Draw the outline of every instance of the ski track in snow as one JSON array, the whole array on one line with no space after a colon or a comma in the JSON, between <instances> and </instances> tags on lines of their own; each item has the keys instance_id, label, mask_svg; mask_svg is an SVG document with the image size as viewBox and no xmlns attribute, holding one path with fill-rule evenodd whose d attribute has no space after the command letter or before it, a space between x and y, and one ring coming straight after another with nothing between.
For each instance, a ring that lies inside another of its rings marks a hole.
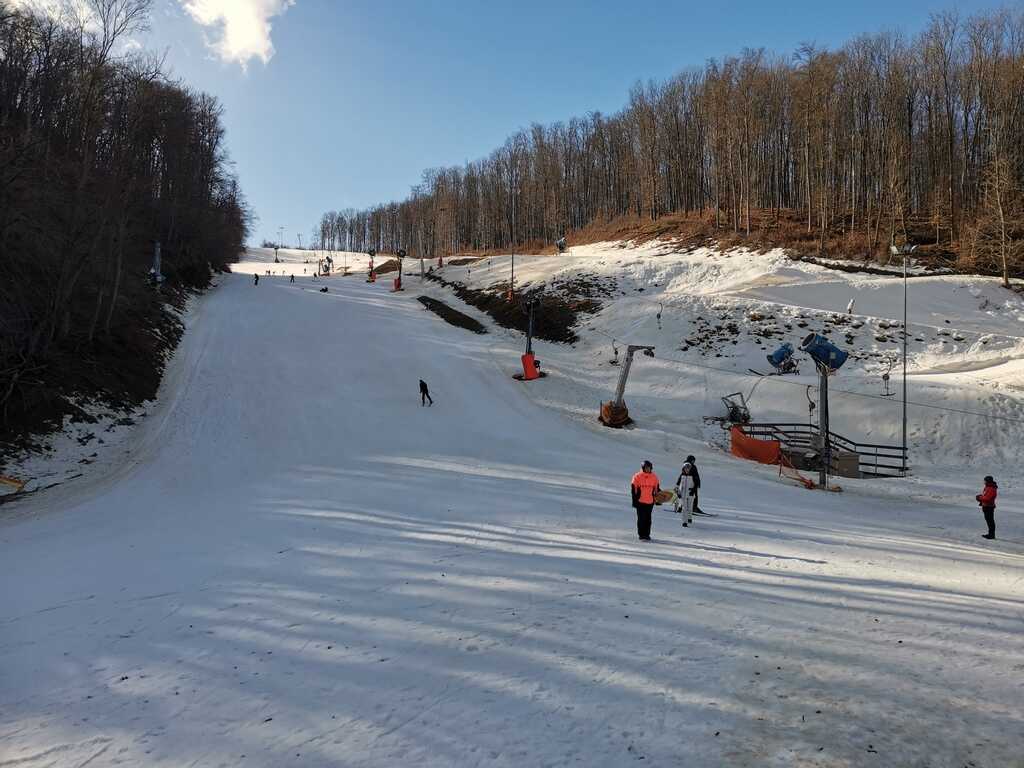
<instances>
[{"instance_id":1,"label":"ski track in snow","mask_svg":"<svg viewBox=\"0 0 1024 768\"><path fill-rule=\"evenodd\" d=\"M969 502L949 503L974 477L922 473L911 486L932 501L913 502L907 484L852 483L845 494L815 494L780 482L774 471L714 453L663 397L686 398L714 381L645 358L626 398L642 420L637 429L615 432L594 426L597 400L617 371L600 368L605 351L538 345L552 377L526 385L513 381L522 337L496 328L482 338L447 325L415 302L419 284L398 295L357 278L331 279L328 295L276 276L260 282L238 274L202 300L129 466L16 503L0 522L0 768L137 765L494 766L584 765L1017 767L1024 752L1024 601L1020 598L1024 545L982 542L980 513ZM687 452L697 453L704 482L701 505L718 514L687 529L665 508L655 511L654 543L638 543L625 486L642 458L650 457L667 485ZM999 510L1000 532L1024 540L1017 515ZM417 379L430 383L434 407L419 406Z\"/></svg>"}]
</instances>

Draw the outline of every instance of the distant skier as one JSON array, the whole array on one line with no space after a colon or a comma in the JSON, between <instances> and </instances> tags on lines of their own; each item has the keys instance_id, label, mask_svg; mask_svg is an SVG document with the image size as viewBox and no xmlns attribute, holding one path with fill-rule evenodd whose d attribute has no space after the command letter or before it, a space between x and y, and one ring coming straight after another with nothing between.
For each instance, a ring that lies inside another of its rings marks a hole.
<instances>
[{"instance_id":1,"label":"distant skier","mask_svg":"<svg viewBox=\"0 0 1024 768\"><path fill-rule=\"evenodd\" d=\"M291 273L289 282L291 283L295 283L295 277L293 273L292 275Z\"/></svg>"},{"instance_id":2,"label":"distant skier","mask_svg":"<svg viewBox=\"0 0 1024 768\"><path fill-rule=\"evenodd\" d=\"M992 476L986 476L984 479L984 491L975 497L981 507L988 529L987 533L983 534L983 538L990 539L995 539L995 523L994 516L998 487Z\"/></svg>"},{"instance_id":3,"label":"distant skier","mask_svg":"<svg viewBox=\"0 0 1024 768\"><path fill-rule=\"evenodd\" d=\"M430 406L432 406L433 402L432 398L429 393L428 386L424 380L420 379L419 382L419 389L421 396L421 406L426 406L428 401Z\"/></svg>"},{"instance_id":4,"label":"distant skier","mask_svg":"<svg viewBox=\"0 0 1024 768\"><path fill-rule=\"evenodd\" d=\"M323 293L327 293L328 291L328 287L326 286L322 287L319 292Z\"/></svg>"},{"instance_id":5,"label":"distant skier","mask_svg":"<svg viewBox=\"0 0 1024 768\"><path fill-rule=\"evenodd\" d=\"M642 464L641 470L632 477L631 486L632 505L636 511L637 519L637 530L639 539L643 541L650 541L652 519L651 515L655 500L655 495L660 492L660 482L658 477L653 471L652 461L646 460Z\"/></svg>"},{"instance_id":6,"label":"distant skier","mask_svg":"<svg viewBox=\"0 0 1024 768\"><path fill-rule=\"evenodd\" d=\"M855 302L855 298L851 298L847 306L846 311L846 315L852 315L853 313Z\"/></svg>"},{"instance_id":7,"label":"distant skier","mask_svg":"<svg viewBox=\"0 0 1024 768\"><path fill-rule=\"evenodd\" d=\"M676 485L678 487L682 486L684 478L688 478L688 490L687 492L692 499L692 512L696 514L701 514L698 504L699 489L701 485L700 476L696 464L694 455L688 455L681 469Z\"/></svg>"},{"instance_id":8,"label":"distant skier","mask_svg":"<svg viewBox=\"0 0 1024 768\"><path fill-rule=\"evenodd\" d=\"M258 286L259 280L259 275L258 273L254 273L254 286Z\"/></svg>"}]
</instances>

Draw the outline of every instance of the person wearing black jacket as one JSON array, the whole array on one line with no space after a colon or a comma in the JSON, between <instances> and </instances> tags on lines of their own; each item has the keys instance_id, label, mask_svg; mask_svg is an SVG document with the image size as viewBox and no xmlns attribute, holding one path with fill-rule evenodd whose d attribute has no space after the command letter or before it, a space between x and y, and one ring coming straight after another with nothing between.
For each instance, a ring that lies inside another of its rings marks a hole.
<instances>
[{"instance_id":1,"label":"person wearing black jacket","mask_svg":"<svg viewBox=\"0 0 1024 768\"><path fill-rule=\"evenodd\" d=\"M428 401L430 406L432 406L433 402L429 392L428 386L424 380L420 379L419 382L419 386L421 397L421 406L426 406Z\"/></svg>"},{"instance_id":2,"label":"person wearing black jacket","mask_svg":"<svg viewBox=\"0 0 1024 768\"><path fill-rule=\"evenodd\" d=\"M689 487L689 495L693 498L692 511L694 513L701 514L698 504L698 494L701 484L699 472L696 465L696 461L694 455L688 455L682 467L681 471L676 483L677 488L681 484L683 476L687 476L690 480Z\"/></svg>"}]
</instances>

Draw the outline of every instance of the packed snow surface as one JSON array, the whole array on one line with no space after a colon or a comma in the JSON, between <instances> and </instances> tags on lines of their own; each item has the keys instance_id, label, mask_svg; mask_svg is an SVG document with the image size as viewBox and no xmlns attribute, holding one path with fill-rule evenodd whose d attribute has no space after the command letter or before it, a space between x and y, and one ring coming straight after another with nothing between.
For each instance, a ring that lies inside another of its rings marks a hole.
<instances>
[{"instance_id":1,"label":"packed snow surface","mask_svg":"<svg viewBox=\"0 0 1024 768\"><path fill-rule=\"evenodd\" d=\"M515 766L915 766L1019 767L1024 748L1024 552L1015 477L1000 477L999 540L987 543L974 497L987 466L961 452L944 471L920 465L913 481L850 481L842 493L811 492L779 480L774 469L736 460L710 446L700 418L728 389L701 361L741 373L765 354L752 338L713 361L680 349L681 337L696 334L694 311L782 313L788 300L833 311L851 289L818 299L791 286L835 279L769 254L763 261L693 254L645 265L642 249L608 249L572 256L595 272L601 259L630 258L624 293L583 324L577 348L538 343L549 378L524 384L513 380L523 337L496 329L481 337L448 325L417 303L418 277L396 295L388 283L326 277L327 294L306 278L229 276L196 304L156 405L139 425L131 458L117 467L0 508L0 766ZM701 507L714 514L685 529L669 509L656 509L652 543L638 542L626 485L645 457L668 486L687 452L697 454L703 480ZM636 294L645 282L667 291L658 358L638 360L626 394L637 428L604 431L593 418L617 375L607 337L643 341L659 331L650 303ZM1001 387L976 378L964 401L985 390L1012 403L1020 375L1013 305L998 304ZM970 359L927 336L935 362L923 345L913 361L948 395L950 377L978 377ZM884 278L858 292L858 312L894 317L887 304ZM516 259L522 280L547 280L569 262ZM980 313L983 299L1002 301L990 284L966 280L958 290ZM800 408L804 388L764 383L757 393L793 388L794 400L768 395L777 411ZM472 268L465 279L498 282L505 257ZM910 316L913 332L947 325L923 305ZM989 327L958 316L956 328L965 339ZM419 378L428 381L435 405L420 406ZM487 320L428 282L423 289ZM869 381L869 373L854 372L848 388Z\"/></svg>"}]
</instances>

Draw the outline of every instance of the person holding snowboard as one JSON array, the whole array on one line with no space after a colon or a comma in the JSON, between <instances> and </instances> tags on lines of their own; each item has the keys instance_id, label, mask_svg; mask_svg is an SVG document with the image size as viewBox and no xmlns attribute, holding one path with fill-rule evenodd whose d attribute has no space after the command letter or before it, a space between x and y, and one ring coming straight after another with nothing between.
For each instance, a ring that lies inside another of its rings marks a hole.
<instances>
[{"instance_id":1,"label":"person holding snowboard","mask_svg":"<svg viewBox=\"0 0 1024 768\"><path fill-rule=\"evenodd\" d=\"M658 477L653 471L652 461L646 460L642 464L641 470L634 475L631 482L631 488L632 506L636 509L637 519L637 530L639 539L643 541L651 541L650 535L652 522L652 511L655 501L655 497L660 491L660 482Z\"/></svg>"},{"instance_id":2,"label":"person holding snowboard","mask_svg":"<svg viewBox=\"0 0 1024 768\"><path fill-rule=\"evenodd\" d=\"M982 537L990 540L995 539L995 523L994 516L998 487L992 476L986 476L984 479L984 488L981 494L977 495L976 499L981 507L988 529L987 533Z\"/></svg>"},{"instance_id":3,"label":"person holding snowboard","mask_svg":"<svg viewBox=\"0 0 1024 768\"><path fill-rule=\"evenodd\" d=\"M426 406L428 401L430 406L432 406L433 402L432 398L429 393L428 386L424 380L420 379L419 382L419 386L421 397L421 406Z\"/></svg>"},{"instance_id":4,"label":"person holding snowboard","mask_svg":"<svg viewBox=\"0 0 1024 768\"><path fill-rule=\"evenodd\" d=\"M692 512L695 514L701 514L698 504L698 494L701 483L699 472L696 466L695 456L688 455L681 469L676 485L678 487L682 487L684 477L688 479L688 494L692 499Z\"/></svg>"}]
</instances>

